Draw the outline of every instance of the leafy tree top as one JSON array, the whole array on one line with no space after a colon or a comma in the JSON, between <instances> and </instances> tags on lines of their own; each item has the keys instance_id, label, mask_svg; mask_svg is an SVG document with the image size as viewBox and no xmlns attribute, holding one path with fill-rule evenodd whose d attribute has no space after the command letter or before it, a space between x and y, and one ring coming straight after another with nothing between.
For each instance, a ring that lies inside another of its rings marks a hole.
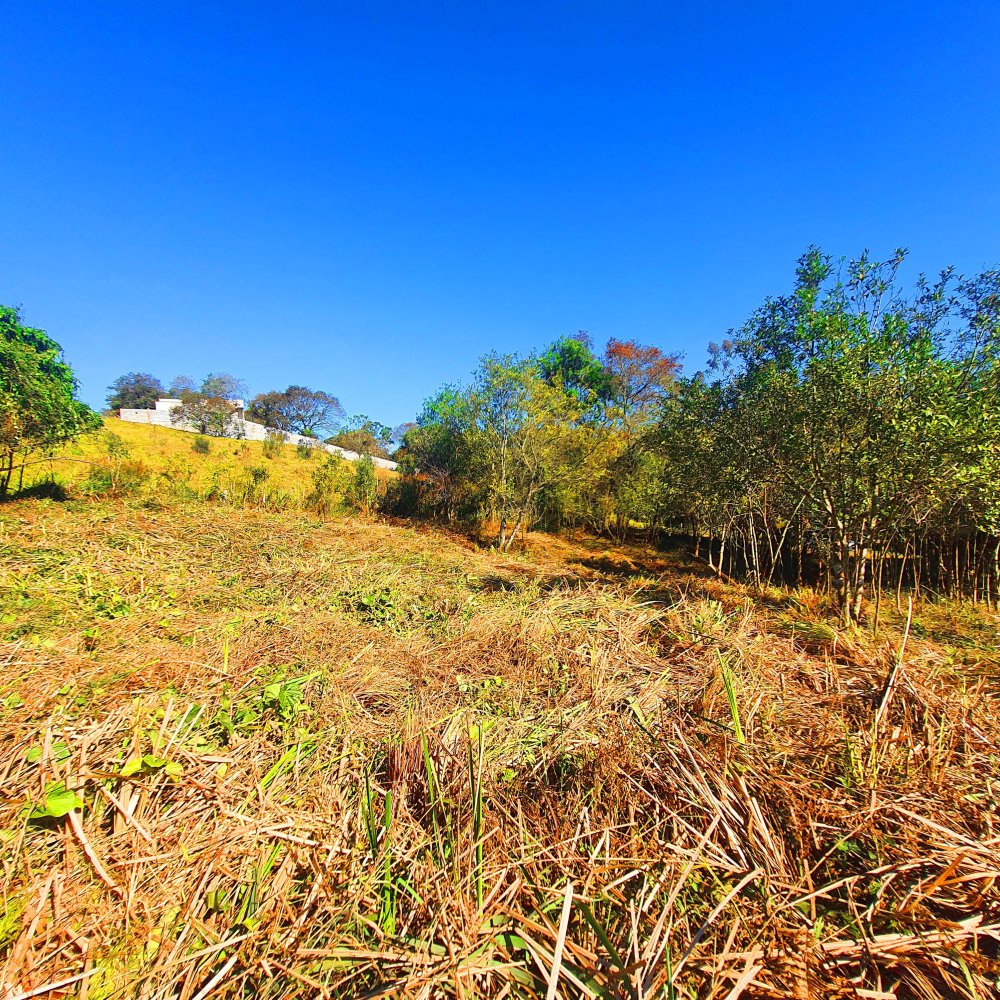
<instances>
[{"instance_id":1,"label":"leafy tree top","mask_svg":"<svg viewBox=\"0 0 1000 1000\"><path fill-rule=\"evenodd\" d=\"M393 429L388 426L370 418L363 414L354 415L335 435L326 439L326 443L354 451L360 454L385 458L389 457L388 449L393 439Z\"/></svg>"},{"instance_id":2,"label":"leafy tree top","mask_svg":"<svg viewBox=\"0 0 1000 1000\"><path fill-rule=\"evenodd\" d=\"M322 431L331 431L344 414L343 408L337 398L329 393L291 384L283 391L273 391L256 395L247 408L246 415L249 419L283 431L318 437Z\"/></svg>"},{"instance_id":3,"label":"leafy tree top","mask_svg":"<svg viewBox=\"0 0 1000 1000\"><path fill-rule=\"evenodd\" d=\"M110 409L153 409L157 400L165 396L166 392L160 380L151 374L131 372L120 376L108 387L107 404Z\"/></svg>"},{"instance_id":4,"label":"leafy tree top","mask_svg":"<svg viewBox=\"0 0 1000 1000\"><path fill-rule=\"evenodd\" d=\"M14 467L15 455L25 456L34 450L52 447L100 426L100 417L85 404L76 399L77 381L71 368L64 360L61 347L42 330L24 325L19 311L12 307L0 306L0 495L6 492Z\"/></svg>"}]
</instances>

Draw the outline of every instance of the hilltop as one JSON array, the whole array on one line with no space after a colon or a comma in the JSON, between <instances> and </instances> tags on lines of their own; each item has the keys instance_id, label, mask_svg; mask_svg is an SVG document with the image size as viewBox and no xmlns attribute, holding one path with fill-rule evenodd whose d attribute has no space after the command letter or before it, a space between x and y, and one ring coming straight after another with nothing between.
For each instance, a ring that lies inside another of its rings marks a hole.
<instances>
[{"instance_id":1,"label":"hilltop","mask_svg":"<svg viewBox=\"0 0 1000 1000\"><path fill-rule=\"evenodd\" d=\"M208 502L159 490L81 495L64 502L23 498L0 506L0 737L3 741L3 978L17 996L86 989L88 1000L121 995L352 996L364 994L683 997L988 996L1000 972L996 836L998 616L967 604L918 602L910 621L889 602L878 634L837 627L837 610L811 591L748 587L718 579L682 552L533 532L523 550L502 554L431 526L319 517L308 511ZM291 452L266 461L253 443L213 442L209 456L191 454L190 435L110 422L132 456L164 484L183 466L198 489L221 470L260 462L283 491L301 489L307 462ZM95 436L71 452L82 459L108 444Z\"/></svg>"}]
</instances>

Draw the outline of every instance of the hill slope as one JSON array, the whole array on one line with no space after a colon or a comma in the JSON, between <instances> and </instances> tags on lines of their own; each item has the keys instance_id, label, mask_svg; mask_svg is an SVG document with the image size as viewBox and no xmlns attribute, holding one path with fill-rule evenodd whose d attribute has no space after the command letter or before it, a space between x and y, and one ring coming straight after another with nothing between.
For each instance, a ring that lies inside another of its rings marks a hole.
<instances>
[{"instance_id":1,"label":"hill slope","mask_svg":"<svg viewBox=\"0 0 1000 1000\"><path fill-rule=\"evenodd\" d=\"M352 996L380 988L418 995L546 995L552 975L560 996L988 996L997 977L1000 856L994 825L999 736L997 616L943 605L917 608L901 658L905 617L894 614L878 639L834 631L811 596L725 586L673 555L537 536L530 552L506 558L433 530L192 503L151 504L99 498L85 502L17 501L0 506L0 686L2 889L0 980L25 993L62 981L94 998L116 996Z\"/></svg>"},{"instance_id":2,"label":"hill slope","mask_svg":"<svg viewBox=\"0 0 1000 1000\"><path fill-rule=\"evenodd\" d=\"M115 471L127 486L138 485L165 497L239 487L253 467L265 470L264 489L279 506L300 505L310 490L312 471L327 458L326 453L300 450L290 443L268 449L264 442L235 440L228 438L201 438L208 446L204 453L195 448L195 435L184 431L150 425L132 423L105 416L103 432L87 435L57 451L52 460L36 460L26 471L24 485L28 487L51 480L78 491L87 487L89 479L96 477L101 486L106 475ZM395 472L377 467L376 474L383 482L394 478ZM345 462L346 471L353 470L353 464Z\"/></svg>"}]
</instances>

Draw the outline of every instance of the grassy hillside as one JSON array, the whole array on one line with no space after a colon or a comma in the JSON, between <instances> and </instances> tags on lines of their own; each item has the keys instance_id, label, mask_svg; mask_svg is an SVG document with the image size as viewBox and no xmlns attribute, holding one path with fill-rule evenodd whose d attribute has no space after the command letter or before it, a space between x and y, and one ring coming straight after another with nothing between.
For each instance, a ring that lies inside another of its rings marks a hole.
<instances>
[{"instance_id":1,"label":"grassy hillside","mask_svg":"<svg viewBox=\"0 0 1000 1000\"><path fill-rule=\"evenodd\" d=\"M814 594L751 590L719 582L677 554L536 535L527 552L504 557L435 530L179 500L152 502L147 489L133 496L13 501L0 507L0 834L0 978L10 995L303 997L387 994L621 997L984 997L996 995L1000 859L996 823L1000 619L978 609L943 604L889 611L879 635L838 631ZM208 483L213 463L265 462L258 445L216 441L208 457L190 452L191 435L114 423L133 456L158 474L187 462L193 484ZM291 450L268 466L284 489L299 489L307 463Z\"/></svg>"},{"instance_id":2,"label":"grassy hillside","mask_svg":"<svg viewBox=\"0 0 1000 1000\"><path fill-rule=\"evenodd\" d=\"M287 504L299 505L308 493L313 469L328 456L325 452L307 453L287 444L268 453L264 442L205 437L209 451L200 454L195 448L196 435L174 429L125 422L113 417L106 417L103 432L87 435L57 451L51 461L38 461L25 472L25 487L55 481L77 492L88 489L88 479L97 477L99 489L106 473L116 472L127 488L133 486L149 494L182 495L187 491L203 494L214 486L221 489L232 488L245 480L249 469L254 467L266 469L265 492L284 495ZM384 481L395 475L391 470L377 469L376 474Z\"/></svg>"}]
</instances>

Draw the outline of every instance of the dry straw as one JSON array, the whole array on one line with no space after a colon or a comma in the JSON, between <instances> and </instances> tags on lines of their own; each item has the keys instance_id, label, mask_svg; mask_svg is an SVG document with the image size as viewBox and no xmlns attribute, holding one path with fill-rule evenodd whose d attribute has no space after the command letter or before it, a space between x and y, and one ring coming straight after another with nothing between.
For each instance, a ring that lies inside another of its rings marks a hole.
<instances>
[{"instance_id":1,"label":"dry straw","mask_svg":"<svg viewBox=\"0 0 1000 1000\"><path fill-rule=\"evenodd\" d=\"M0 508L0 591L2 595L0 975L3 1000L41 996L177 998L395 995L577 997L980 997L995 996L1000 934L1000 846L994 824L998 742L996 620L978 611L956 638L951 607L917 606L904 651L902 617L873 637L839 632L821 607L798 602L794 623L737 586L719 583L639 548L605 561L596 544L545 539L528 555L497 557L434 531L192 504L155 508L100 500L65 504L16 502Z\"/></svg>"}]
</instances>

